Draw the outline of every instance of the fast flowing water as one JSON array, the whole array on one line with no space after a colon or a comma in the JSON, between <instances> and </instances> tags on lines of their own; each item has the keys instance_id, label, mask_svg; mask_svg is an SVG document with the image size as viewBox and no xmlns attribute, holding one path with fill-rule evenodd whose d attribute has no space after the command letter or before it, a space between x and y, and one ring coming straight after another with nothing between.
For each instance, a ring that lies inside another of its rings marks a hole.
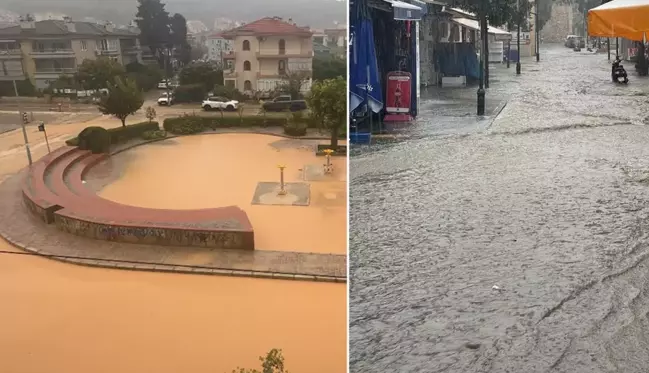
<instances>
[{"instance_id":1,"label":"fast flowing water","mask_svg":"<svg viewBox=\"0 0 649 373\"><path fill-rule=\"evenodd\" d=\"M215 373L231 372L237 366L261 369L258 357L273 348L282 348L288 370L298 372L344 372L347 366L346 345L346 289L344 285L319 283L121 271L82 267L35 257L0 253L0 373L101 373L182 372ZM23 135L17 131L0 135L0 180L25 166L26 158L20 148ZM88 123L75 126L53 126L48 129L51 137L75 134ZM35 160L46 152L36 129L29 129ZM164 184L144 191L133 184L123 193L147 195L164 193ZM0 251L19 251L0 239ZM17 151L1 153L9 148Z\"/></svg>"},{"instance_id":2,"label":"fast flowing water","mask_svg":"<svg viewBox=\"0 0 649 373\"><path fill-rule=\"evenodd\" d=\"M614 86L610 81L610 67L604 54L577 53L558 46L542 49L542 62L523 61L522 75L516 78L513 68L496 67L486 99L509 98L507 107L493 123L462 117L424 115L407 133L409 139L396 143L357 149L351 159L350 210L350 363L352 372L627 372L646 372L649 365L649 235L649 129L644 125L648 112L649 80L631 76L630 86ZM475 88L467 92L475 98ZM422 107L431 104L424 98Z\"/></svg>"}]
</instances>

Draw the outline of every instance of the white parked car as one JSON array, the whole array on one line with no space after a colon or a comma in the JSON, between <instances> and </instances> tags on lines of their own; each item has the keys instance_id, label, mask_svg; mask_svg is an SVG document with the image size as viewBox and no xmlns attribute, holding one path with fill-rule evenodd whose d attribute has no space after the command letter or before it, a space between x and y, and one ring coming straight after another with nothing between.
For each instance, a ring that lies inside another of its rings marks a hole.
<instances>
[{"instance_id":1,"label":"white parked car","mask_svg":"<svg viewBox=\"0 0 649 373\"><path fill-rule=\"evenodd\" d=\"M207 111L212 110L218 110L233 111L237 110L239 102L235 100L231 100L223 97L216 96L212 96L204 100L202 104L202 108Z\"/></svg>"},{"instance_id":2,"label":"white parked car","mask_svg":"<svg viewBox=\"0 0 649 373\"><path fill-rule=\"evenodd\" d=\"M173 89L177 88L179 84L173 81L163 80L162 81L158 83L158 89Z\"/></svg>"},{"instance_id":3,"label":"white parked car","mask_svg":"<svg viewBox=\"0 0 649 373\"><path fill-rule=\"evenodd\" d=\"M166 93L162 93L157 102L159 106L169 106L173 104L173 94L166 95L168 94L165 92Z\"/></svg>"}]
</instances>

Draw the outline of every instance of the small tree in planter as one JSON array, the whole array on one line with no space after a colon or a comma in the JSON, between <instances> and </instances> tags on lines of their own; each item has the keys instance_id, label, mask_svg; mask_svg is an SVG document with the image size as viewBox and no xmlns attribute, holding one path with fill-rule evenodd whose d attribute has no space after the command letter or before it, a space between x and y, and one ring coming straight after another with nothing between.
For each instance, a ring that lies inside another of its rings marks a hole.
<instances>
[{"instance_id":1,"label":"small tree in planter","mask_svg":"<svg viewBox=\"0 0 649 373\"><path fill-rule=\"evenodd\" d=\"M127 117L136 113L142 107L144 100L142 92L139 90L134 81L128 79L124 80L117 77L114 84L110 84L108 88L108 94L102 97L98 106L100 113L112 115L121 120L123 126L126 127L125 122Z\"/></svg>"},{"instance_id":2,"label":"small tree in planter","mask_svg":"<svg viewBox=\"0 0 649 373\"><path fill-rule=\"evenodd\" d=\"M311 114L318 123L322 123L330 132L331 136L331 147L334 151L338 149L338 136L341 130L346 124L347 115L346 108L346 81L341 76L337 78L314 82L311 89L311 93L306 98Z\"/></svg>"},{"instance_id":3,"label":"small tree in planter","mask_svg":"<svg viewBox=\"0 0 649 373\"><path fill-rule=\"evenodd\" d=\"M150 106L146 108L146 118L150 121L148 122L152 122L157 116L156 109L151 106Z\"/></svg>"},{"instance_id":4,"label":"small tree in planter","mask_svg":"<svg viewBox=\"0 0 649 373\"><path fill-rule=\"evenodd\" d=\"M240 119L240 123L243 123L242 116L243 118L244 108L244 104L240 103L239 104L237 108L237 111Z\"/></svg>"}]
</instances>

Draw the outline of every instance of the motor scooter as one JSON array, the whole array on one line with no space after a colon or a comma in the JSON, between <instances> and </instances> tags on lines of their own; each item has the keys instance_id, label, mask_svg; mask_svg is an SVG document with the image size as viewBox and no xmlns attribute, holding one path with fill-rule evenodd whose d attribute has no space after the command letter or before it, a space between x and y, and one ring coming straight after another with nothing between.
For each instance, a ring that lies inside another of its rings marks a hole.
<instances>
[{"instance_id":1,"label":"motor scooter","mask_svg":"<svg viewBox=\"0 0 649 373\"><path fill-rule=\"evenodd\" d=\"M611 77L613 82L623 84L627 84L629 81L627 73L622 64L622 62L619 56L617 56L612 64Z\"/></svg>"}]
</instances>

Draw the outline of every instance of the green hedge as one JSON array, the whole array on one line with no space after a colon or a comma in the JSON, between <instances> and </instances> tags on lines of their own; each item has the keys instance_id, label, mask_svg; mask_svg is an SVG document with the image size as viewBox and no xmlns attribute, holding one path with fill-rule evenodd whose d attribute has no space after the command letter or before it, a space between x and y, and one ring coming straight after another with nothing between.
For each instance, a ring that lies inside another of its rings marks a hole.
<instances>
[{"instance_id":1,"label":"green hedge","mask_svg":"<svg viewBox=\"0 0 649 373\"><path fill-rule=\"evenodd\" d=\"M145 140L150 140L161 139L166 138L167 134L166 131L157 130L153 130L151 131L147 131L143 133L142 132L141 138Z\"/></svg>"},{"instance_id":2,"label":"green hedge","mask_svg":"<svg viewBox=\"0 0 649 373\"><path fill-rule=\"evenodd\" d=\"M198 133L210 129L237 127L282 127L288 123L287 118L279 117L247 116L240 117L236 116L222 117L184 116L180 117L164 119L163 126L166 131L176 134L189 134Z\"/></svg>"},{"instance_id":3,"label":"green hedge","mask_svg":"<svg viewBox=\"0 0 649 373\"><path fill-rule=\"evenodd\" d=\"M186 103L201 102L205 99L207 92L203 84L190 84L186 85L182 85L176 88L173 93L175 103Z\"/></svg>"},{"instance_id":4,"label":"green hedge","mask_svg":"<svg viewBox=\"0 0 649 373\"><path fill-rule=\"evenodd\" d=\"M307 127L305 123L287 123L284 127L284 132L286 135L293 136L305 136L307 131Z\"/></svg>"},{"instance_id":5,"label":"green hedge","mask_svg":"<svg viewBox=\"0 0 649 373\"><path fill-rule=\"evenodd\" d=\"M103 127L91 126L93 127L88 127L81 131L78 137L79 148L83 150L91 150L95 154L101 153L105 153L109 152L111 143L110 136L107 130Z\"/></svg>"},{"instance_id":6,"label":"green hedge","mask_svg":"<svg viewBox=\"0 0 649 373\"><path fill-rule=\"evenodd\" d=\"M140 138L144 132L151 131L159 131L159 122L151 121L153 122L143 122L123 127L119 127L108 129L107 132L109 136L110 144L116 144L138 138ZM80 141L79 139L84 132L93 126L87 128L82 130L78 137L73 138L66 141L67 146L77 146L81 147Z\"/></svg>"}]
</instances>

